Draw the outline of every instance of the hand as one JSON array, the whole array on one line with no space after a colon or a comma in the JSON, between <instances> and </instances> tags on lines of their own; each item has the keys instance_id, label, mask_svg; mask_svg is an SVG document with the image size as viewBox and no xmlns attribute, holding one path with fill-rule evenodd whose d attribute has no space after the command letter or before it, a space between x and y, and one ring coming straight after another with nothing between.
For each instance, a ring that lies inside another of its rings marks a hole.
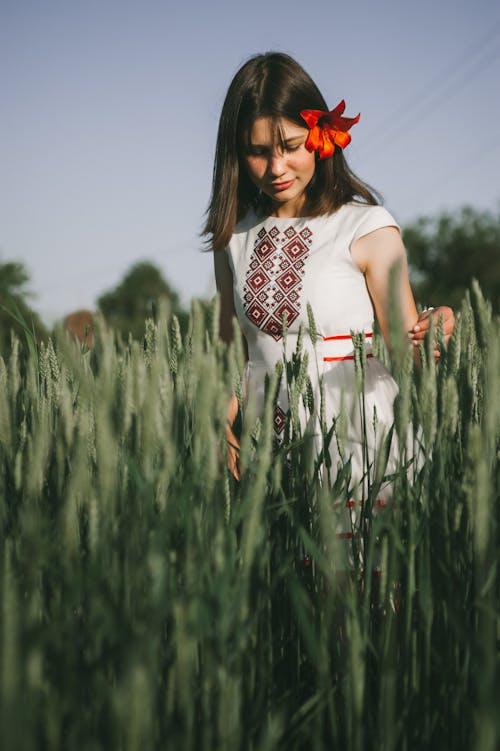
<instances>
[{"instance_id":1,"label":"hand","mask_svg":"<svg viewBox=\"0 0 500 751\"><path fill-rule=\"evenodd\" d=\"M416 346L422 343L430 327L431 315L434 321L434 325L437 329L440 314L443 319L443 328L445 344L447 344L453 333L455 319L453 311L450 307L445 306L441 306L435 309L431 308L423 311L418 318L417 322L408 334L410 341ZM434 351L434 357L439 358L440 354L435 342Z\"/></svg>"}]
</instances>

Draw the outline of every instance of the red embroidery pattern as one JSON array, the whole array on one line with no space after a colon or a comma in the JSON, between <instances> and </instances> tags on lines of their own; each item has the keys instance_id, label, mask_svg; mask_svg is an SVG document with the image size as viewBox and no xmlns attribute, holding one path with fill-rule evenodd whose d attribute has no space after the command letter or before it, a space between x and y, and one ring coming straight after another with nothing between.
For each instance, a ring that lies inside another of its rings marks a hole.
<instances>
[{"instance_id":1,"label":"red embroidery pattern","mask_svg":"<svg viewBox=\"0 0 500 751\"><path fill-rule=\"evenodd\" d=\"M258 233L250 259L243 291L243 305L246 315L252 323L264 332L270 335L277 341L282 338L283 315L288 328L298 316L301 308L300 295L302 288L301 280L304 274L304 266L309 254L313 233L307 226L298 233L291 225L282 232L274 225L268 232L263 227Z\"/></svg>"},{"instance_id":2,"label":"red embroidery pattern","mask_svg":"<svg viewBox=\"0 0 500 751\"><path fill-rule=\"evenodd\" d=\"M285 427L286 419L286 415L279 405L276 405L273 422L274 424L274 429L277 435L280 435L283 431Z\"/></svg>"}]
</instances>

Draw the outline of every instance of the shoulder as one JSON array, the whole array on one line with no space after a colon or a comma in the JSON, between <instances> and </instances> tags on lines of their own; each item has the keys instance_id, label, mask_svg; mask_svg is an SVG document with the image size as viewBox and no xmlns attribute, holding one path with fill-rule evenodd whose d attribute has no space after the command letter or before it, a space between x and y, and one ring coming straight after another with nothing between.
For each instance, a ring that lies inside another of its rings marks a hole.
<instances>
[{"instance_id":1,"label":"shoulder","mask_svg":"<svg viewBox=\"0 0 500 751\"><path fill-rule=\"evenodd\" d=\"M264 223L263 217L258 217L252 212L248 212L237 224L228 244L224 250L229 259L230 265L235 269L241 259L245 257L248 247L253 245Z\"/></svg>"},{"instance_id":2,"label":"shoulder","mask_svg":"<svg viewBox=\"0 0 500 751\"><path fill-rule=\"evenodd\" d=\"M353 222L350 249L352 258L359 270L365 273L375 264L379 268L385 267L389 268L395 263L406 258L400 227L390 213L383 206L370 206Z\"/></svg>"},{"instance_id":3,"label":"shoulder","mask_svg":"<svg viewBox=\"0 0 500 751\"><path fill-rule=\"evenodd\" d=\"M359 203L351 202L342 206L340 217L345 230L350 235L350 246L358 239L378 229L386 227L395 227L400 233L400 228L397 222L392 215L385 207L378 205L370 205Z\"/></svg>"},{"instance_id":4,"label":"shoulder","mask_svg":"<svg viewBox=\"0 0 500 751\"><path fill-rule=\"evenodd\" d=\"M229 244L229 248L237 246L246 241L249 236L257 235L264 222L264 218L256 216L254 212L248 212L236 225Z\"/></svg>"},{"instance_id":5,"label":"shoulder","mask_svg":"<svg viewBox=\"0 0 500 751\"><path fill-rule=\"evenodd\" d=\"M266 217L260 216L256 214L253 210L249 210L243 218L239 220L235 227L233 235L236 235L250 232L254 230L258 230L262 226L266 219Z\"/></svg>"}]
</instances>

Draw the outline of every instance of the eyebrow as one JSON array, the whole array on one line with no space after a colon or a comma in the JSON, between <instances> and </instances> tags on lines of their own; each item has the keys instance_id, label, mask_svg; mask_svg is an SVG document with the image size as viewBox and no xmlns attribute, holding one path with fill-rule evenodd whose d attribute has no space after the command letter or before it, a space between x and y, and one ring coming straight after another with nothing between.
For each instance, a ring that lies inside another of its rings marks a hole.
<instances>
[{"instance_id":1,"label":"eyebrow","mask_svg":"<svg viewBox=\"0 0 500 751\"><path fill-rule=\"evenodd\" d=\"M305 137L299 133L298 135L283 139L282 144L287 145L293 142L301 140ZM266 144L262 144L249 140L249 147L264 146L268 145Z\"/></svg>"}]
</instances>

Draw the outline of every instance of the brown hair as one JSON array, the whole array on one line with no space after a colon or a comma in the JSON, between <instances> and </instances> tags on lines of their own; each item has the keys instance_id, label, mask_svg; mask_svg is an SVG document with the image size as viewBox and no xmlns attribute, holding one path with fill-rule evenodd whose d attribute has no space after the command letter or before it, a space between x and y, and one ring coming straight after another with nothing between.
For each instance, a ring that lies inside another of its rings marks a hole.
<instances>
[{"instance_id":1,"label":"brown hair","mask_svg":"<svg viewBox=\"0 0 500 751\"><path fill-rule=\"evenodd\" d=\"M270 117L279 126L280 119L287 119L304 128L305 124L299 113L304 109L328 110L328 106L316 85L302 67L291 57L283 53L271 52L254 56L238 70L229 87L222 109L218 130L211 197L207 213L207 220L202 234L210 236L209 244L218 251L228 244L236 225L247 213L250 208L265 213L271 208L265 197L261 195L248 176L243 161L243 157L251 128L258 117ZM378 201L372 189L355 176L349 168L340 148L336 148L332 158L317 160L314 176L307 187L305 209L309 217L331 213L356 197L368 204L376 205Z\"/></svg>"}]
</instances>

